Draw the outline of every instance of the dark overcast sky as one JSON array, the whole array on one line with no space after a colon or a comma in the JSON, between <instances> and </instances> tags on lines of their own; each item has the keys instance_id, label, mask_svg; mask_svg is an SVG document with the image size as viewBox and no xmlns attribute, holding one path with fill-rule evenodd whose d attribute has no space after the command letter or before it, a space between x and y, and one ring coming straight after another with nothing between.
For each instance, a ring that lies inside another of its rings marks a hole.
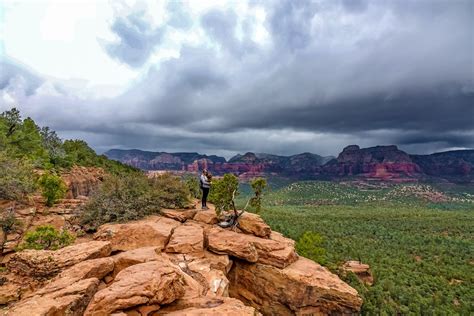
<instances>
[{"instance_id":1,"label":"dark overcast sky","mask_svg":"<svg viewBox=\"0 0 474 316\"><path fill-rule=\"evenodd\" d=\"M111 148L133 148L164 151L195 151L230 156L235 153L248 151L290 154L308 151L324 155L337 155L344 146L351 144L365 146L395 144L412 153L429 153L446 149L474 148L474 0L424 0L264 1L249 1L244 10L228 5L192 12L185 2L165 5L165 18L153 24L147 15L150 9L146 2L115 15L107 24L114 40L98 40L100 47L113 62L139 74L120 92L113 96L94 97L81 95L67 88L66 81L36 71L35 64L20 63L16 57L4 54L0 66L0 110L16 105L27 115L57 130L62 137L86 139L99 153ZM156 58L171 46L177 51L173 57Z\"/></svg>"}]
</instances>

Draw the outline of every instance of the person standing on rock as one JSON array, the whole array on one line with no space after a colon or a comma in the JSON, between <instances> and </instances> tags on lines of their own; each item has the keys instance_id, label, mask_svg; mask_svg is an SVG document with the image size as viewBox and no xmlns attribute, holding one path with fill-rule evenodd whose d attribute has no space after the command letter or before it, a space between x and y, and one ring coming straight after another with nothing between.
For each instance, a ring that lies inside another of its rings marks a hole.
<instances>
[{"instance_id":1,"label":"person standing on rock","mask_svg":"<svg viewBox=\"0 0 474 316\"><path fill-rule=\"evenodd\" d=\"M210 175L207 170L208 169L203 169L202 173L200 176L200 187L202 191L202 209L206 210L208 209L207 204L207 199L211 185L211 180L210 182L209 175Z\"/></svg>"}]
</instances>

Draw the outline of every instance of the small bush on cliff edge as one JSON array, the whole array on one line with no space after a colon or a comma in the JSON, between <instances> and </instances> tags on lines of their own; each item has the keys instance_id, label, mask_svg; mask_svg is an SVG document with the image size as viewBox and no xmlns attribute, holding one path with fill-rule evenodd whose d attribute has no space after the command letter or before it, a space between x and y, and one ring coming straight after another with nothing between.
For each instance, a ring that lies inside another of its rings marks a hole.
<instances>
[{"instance_id":1,"label":"small bush on cliff edge","mask_svg":"<svg viewBox=\"0 0 474 316\"><path fill-rule=\"evenodd\" d=\"M59 231L50 225L38 226L34 231L26 233L23 243L19 246L17 250L31 249L40 250L56 250L67 246L73 243L76 237L65 230Z\"/></svg>"},{"instance_id":2,"label":"small bush on cliff edge","mask_svg":"<svg viewBox=\"0 0 474 316\"><path fill-rule=\"evenodd\" d=\"M6 243L8 239L8 235L13 232L14 232L22 226L22 222L15 217L15 212L11 209L9 210L4 210L0 216L0 225L2 232L2 237L0 245L0 254L3 254L5 243Z\"/></svg>"},{"instance_id":3,"label":"small bush on cliff edge","mask_svg":"<svg viewBox=\"0 0 474 316\"><path fill-rule=\"evenodd\" d=\"M231 174L224 174L223 178L213 181L211 191L210 189L209 201L215 204L215 208L218 215L223 211L232 210L235 208L234 199L239 194L238 190L239 184L238 179L235 175Z\"/></svg>"},{"instance_id":4,"label":"small bush on cliff edge","mask_svg":"<svg viewBox=\"0 0 474 316\"><path fill-rule=\"evenodd\" d=\"M164 174L155 176L147 181L150 183L152 196L152 201L157 204L164 208L184 208L190 204L190 198L191 194L185 183L182 182L179 177L174 176L168 172Z\"/></svg>"},{"instance_id":5,"label":"small bush on cliff edge","mask_svg":"<svg viewBox=\"0 0 474 316\"><path fill-rule=\"evenodd\" d=\"M158 213L161 208L181 208L185 206L189 203L189 192L183 183L177 178L167 174L150 179L141 173L132 173L121 176L111 175L107 177L99 188L83 207L81 222L89 232L97 229L100 225L111 222L122 222L139 219L147 215Z\"/></svg>"},{"instance_id":6,"label":"small bush on cliff edge","mask_svg":"<svg viewBox=\"0 0 474 316\"><path fill-rule=\"evenodd\" d=\"M40 177L38 183L42 192L43 197L46 199L46 205L51 207L60 199L64 197L67 191L67 188L60 176L47 172Z\"/></svg>"}]
</instances>

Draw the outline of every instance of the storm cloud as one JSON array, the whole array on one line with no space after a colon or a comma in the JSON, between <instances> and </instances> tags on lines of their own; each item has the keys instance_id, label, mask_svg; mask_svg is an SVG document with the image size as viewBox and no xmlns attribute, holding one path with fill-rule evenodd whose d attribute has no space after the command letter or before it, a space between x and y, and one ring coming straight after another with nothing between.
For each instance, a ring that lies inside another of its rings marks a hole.
<instances>
[{"instance_id":1,"label":"storm cloud","mask_svg":"<svg viewBox=\"0 0 474 316\"><path fill-rule=\"evenodd\" d=\"M28 115L57 130L64 137L86 139L99 151L115 148L137 148L150 150L193 151L222 154L228 157L238 152L254 151L287 154L309 151L321 154L337 154L344 146L355 143L364 146L395 144L413 153L423 153L455 148L474 148L474 3L468 0L448 1L290 1L250 1L245 12L231 6L212 8L191 16L186 2L167 5L168 17L161 25L150 25L143 9L118 17L111 23L111 31L117 35L117 42L105 43L104 50L114 59L135 68L143 67L141 75L126 91L113 98L87 99L62 90L59 82L54 82L55 94L41 88L49 81L29 74L27 69L8 61L6 76L2 70L0 109L12 106L6 95ZM152 62L152 56L164 48L178 34L187 38L200 33L199 40L179 42L178 55ZM25 93L19 93L21 78L32 81Z\"/></svg>"},{"instance_id":2,"label":"storm cloud","mask_svg":"<svg viewBox=\"0 0 474 316\"><path fill-rule=\"evenodd\" d=\"M113 42L108 42L104 43L104 48L111 57L116 58L120 61L134 67L142 66L148 59L152 53L154 49L159 43L163 35L164 29L159 27L153 29L144 18L145 12L143 11L138 11L123 17L117 17L111 26L111 30L116 34L117 40Z\"/></svg>"}]
</instances>

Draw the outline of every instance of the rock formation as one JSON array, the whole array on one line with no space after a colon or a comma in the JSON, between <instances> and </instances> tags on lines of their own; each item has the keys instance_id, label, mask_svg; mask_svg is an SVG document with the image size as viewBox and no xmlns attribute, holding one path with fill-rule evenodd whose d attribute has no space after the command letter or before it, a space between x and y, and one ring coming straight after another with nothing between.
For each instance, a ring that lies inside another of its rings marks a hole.
<instances>
[{"instance_id":1,"label":"rock formation","mask_svg":"<svg viewBox=\"0 0 474 316\"><path fill-rule=\"evenodd\" d=\"M20 242L25 233L43 225L50 225L59 230L63 230L76 231L80 229L75 220L79 212L79 208L95 190L102 181L105 174L104 170L100 168L88 167L78 167L76 166L60 175L66 184L68 189L66 198L59 201L52 207L46 207L43 198L39 196L34 196L32 200L27 204L22 204L11 201L4 201L0 200L0 210L8 210L12 211L16 219L21 222L21 227L14 233L8 235L6 240L2 240L4 236L0 236L0 243L4 244L4 248L0 255L5 255L11 253Z\"/></svg>"},{"instance_id":2,"label":"rock formation","mask_svg":"<svg viewBox=\"0 0 474 316\"><path fill-rule=\"evenodd\" d=\"M247 153L243 155L238 155L227 161L223 157L202 155L195 153L171 153L151 152L136 150L118 150L114 149L105 153L108 157L145 170L163 170L185 172L197 172L205 168L209 170L214 174L221 175L225 173L233 173L238 175L241 179L245 180L271 173L303 178L312 177L320 173L320 166L334 157L323 157L310 153L306 153L290 156L279 156L275 155Z\"/></svg>"},{"instance_id":3,"label":"rock formation","mask_svg":"<svg viewBox=\"0 0 474 316\"><path fill-rule=\"evenodd\" d=\"M395 146L379 146L361 149L356 145L352 145L347 147L341 152L337 158L327 163L323 168L323 173L332 176L337 176L341 177L350 176L360 176L371 179L388 180L398 180L396 179L408 180L411 178L415 178L421 174L421 170L418 165L413 162L408 154L400 150Z\"/></svg>"},{"instance_id":4,"label":"rock formation","mask_svg":"<svg viewBox=\"0 0 474 316\"><path fill-rule=\"evenodd\" d=\"M223 157L200 155L196 153L157 153L134 150L112 150L106 153L108 157L145 170L164 170L178 172L198 172L205 168L217 175L221 175L225 173L234 173L242 180L247 180L258 176L275 175L295 179L310 179L337 180L349 177L356 177L361 179L400 182L409 182L431 178L443 179L455 182L472 182L474 178L474 150L465 150L451 151L426 155L410 155L394 146L378 146L367 148L361 148L356 145L350 145L343 149L337 158L321 156L309 153L304 153L291 156L281 156L266 154L257 154L249 152L243 155L237 155L226 161Z\"/></svg>"},{"instance_id":5,"label":"rock formation","mask_svg":"<svg viewBox=\"0 0 474 316\"><path fill-rule=\"evenodd\" d=\"M368 285L372 285L374 281L374 279L369 265L367 264L362 263L358 261L351 260L346 262L345 262L343 266L342 265L342 270L347 273L347 272L351 272L355 274L359 280L363 282Z\"/></svg>"},{"instance_id":6,"label":"rock formation","mask_svg":"<svg viewBox=\"0 0 474 316\"><path fill-rule=\"evenodd\" d=\"M55 251L29 250L14 254L7 263L8 271L0 274L4 283L0 288L0 302L7 305L4 314L9 315L216 315L253 315L354 314L360 310L362 302L357 292L328 270L314 262L298 256L294 248L294 242L271 230L259 216L250 213L242 217L242 224L234 230L221 228L214 224L210 211L166 210L162 216L151 216L145 219L127 223L102 225L93 237L95 240L83 242Z\"/></svg>"},{"instance_id":7,"label":"rock formation","mask_svg":"<svg viewBox=\"0 0 474 316\"><path fill-rule=\"evenodd\" d=\"M430 155L412 155L410 156L415 163L419 165L424 174L431 176L447 178L448 180L461 181L468 181L474 179L474 150L458 150L432 154Z\"/></svg>"},{"instance_id":8,"label":"rock formation","mask_svg":"<svg viewBox=\"0 0 474 316\"><path fill-rule=\"evenodd\" d=\"M69 171L64 172L61 176L63 180L68 188L66 198L70 199L74 199L81 196L87 196L91 195L98 186L103 180L105 173L102 168L88 167L75 166Z\"/></svg>"}]
</instances>

